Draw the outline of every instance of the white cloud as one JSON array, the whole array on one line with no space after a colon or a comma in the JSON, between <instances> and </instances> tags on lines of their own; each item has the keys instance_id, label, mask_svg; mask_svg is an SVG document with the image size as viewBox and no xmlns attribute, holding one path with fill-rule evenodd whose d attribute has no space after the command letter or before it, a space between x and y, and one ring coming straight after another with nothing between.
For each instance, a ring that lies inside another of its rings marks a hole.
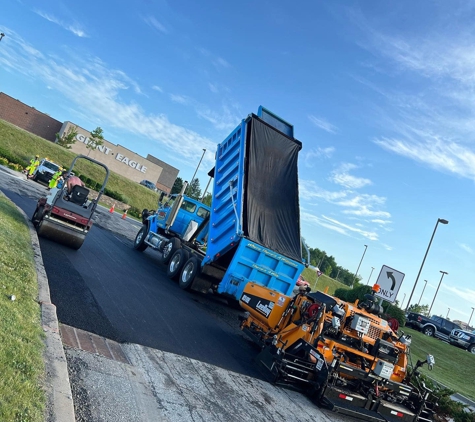
<instances>
[{"instance_id":1,"label":"white cloud","mask_svg":"<svg viewBox=\"0 0 475 422\"><path fill-rule=\"evenodd\" d=\"M208 85L211 92L216 93L220 92L219 91L217 85L210 83Z\"/></svg>"},{"instance_id":2,"label":"white cloud","mask_svg":"<svg viewBox=\"0 0 475 422\"><path fill-rule=\"evenodd\" d=\"M350 163L343 163L339 168L333 171L330 177L331 181L344 187L351 189L358 189L368 185L372 184L371 180L364 178L360 178L353 176L349 174L350 171L359 168L355 165Z\"/></svg>"},{"instance_id":3,"label":"white cloud","mask_svg":"<svg viewBox=\"0 0 475 422\"><path fill-rule=\"evenodd\" d=\"M169 95L170 99L174 102L185 105L189 104L192 100L188 97L183 95L171 94Z\"/></svg>"},{"instance_id":4,"label":"white cloud","mask_svg":"<svg viewBox=\"0 0 475 422\"><path fill-rule=\"evenodd\" d=\"M378 81L383 81L387 75L386 85L394 88L383 87L382 83L368 82L368 78L354 74L354 79L381 95L382 104L372 106L379 114L375 120L380 122L383 135L376 138L375 143L388 151L427 165L436 170L475 180L475 72L475 36L470 25L461 22L456 31L448 20L449 15L461 15L463 6L459 3L450 8L450 13L441 13L431 21L439 23L420 31L406 32L402 34L388 29L380 30L357 12L352 13L353 20L366 38L358 43L374 55L371 73L378 72Z\"/></svg>"},{"instance_id":5,"label":"white cloud","mask_svg":"<svg viewBox=\"0 0 475 422\"><path fill-rule=\"evenodd\" d=\"M165 34L169 33L168 32L167 28L153 16L147 16L142 18L147 25Z\"/></svg>"},{"instance_id":6,"label":"white cloud","mask_svg":"<svg viewBox=\"0 0 475 422\"><path fill-rule=\"evenodd\" d=\"M322 148L319 147L317 148L312 149L305 153L304 158L305 165L308 167L314 167L314 163L320 158L331 158L334 152L335 152L335 148L334 147L330 147Z\"/></svg>"},{"instance_id":7,"label":"white cloud","mask_svg":"<svg viewBox=\"0 0 475 422\"><path fill-rule=\"evenodd\" d=\"M223 58L219 56L214 54L208 50L202 47L197 49L202 55L210 59L211 63L219 70L221 68L230 68L231 66L229 62Z\"/></svg>"},{"instance_id":8,"label":"white cloud","mask_svg":"<svg viewBox=\"0 0 475 422\"><path fill-rule=\"evenodd\" d=\"M163 93L163 89L160 86L154 85L153 84L152 89L161 93Z\"/></svg>"},{"instance_id":9,"label":"white cloud","mask_svg":"<svg viewBox=\"0 0 475 422\"><path fill-rule=\"evenodd\" d=\"M333 218L328 217L324 215L320 217L303 210L301 210L301 219L312 224L321 226L344 235L349 236L356 234L360 235L370 240L378 240L378 234L375 232L365 230L356 225L352 226L341 222Z\"/></svg>"},{"instance_id":10,"label":"white cloud","mask_svg":"<svg viewBox=\"0 0 475 422\"><path fill-rule=\"evenodd\" d=\"M48 21L58 25L70 32L79 37L89 37L82 28L80 24L76 23L68 23L61 20L52 15L45 12L39 10L35 10L35 13Z\"/></svg>"},{"instance_id":11,"label":"white cloud","mask_svg":"<svg viewBox=\"0 0 475 422\"><path fill-rule=\"evenodd\" d=\"M420 140L415 142L409 139L381 138L373 141L378 145L387 150L398 154L419 162L424 163L435 169L449 172L475 181L475 152L466 147L454 142L445 142L439 139Z\"/></svg>"},{"instance_id":12,"label":"white cloud","mask_svg":"<svg viewBox=\"0 0 475 422\"><path fill-rule=\"evenodd\" d=\"M24 74L34 81L51 86L70 102L71 108L75 108L87 118L92 126L102 123L118 129L123 132L146 138L156 143L175 156L179 153L178 158L185 162L196 161L201 156L203 148L214 152L215 143L195 132L170 122L165 114L148 114L136 102L123 100L121 94L133 87L134 93L139 91L138 84L122 71L108 68L100 59L93 57L76 57L72 54L64 54L60 57L48 57L27 43L13 31L9 30L9 43L0 48L0 65L3 70ZM213 154L208 153L204 160L208 166L213 164Z\"/></svg>"},{"instance_id":13,"label":"white cloud","mask_svg":"<svg viewBox=\"0 0 475 422\"><path fill-rule=\"evenodd\" d=\"M311 122L317 127L327 132L332 134L336 133L337 129L336 127L323 118L314 116L313 115L309 115L308 117Z\"/></svg>"},{"instance_id":14,"label":"white cloud","mask_svg":"<svg viewBox=\"0 0 475 422\"><path fill-rule=\"evenodd\" d=\"M460 245L459 243L460 248L462 249L466 252L470 254L473 254L474 253L473 249L469 246L465 244L461 243Z\"/></svg>"}]
</instances>

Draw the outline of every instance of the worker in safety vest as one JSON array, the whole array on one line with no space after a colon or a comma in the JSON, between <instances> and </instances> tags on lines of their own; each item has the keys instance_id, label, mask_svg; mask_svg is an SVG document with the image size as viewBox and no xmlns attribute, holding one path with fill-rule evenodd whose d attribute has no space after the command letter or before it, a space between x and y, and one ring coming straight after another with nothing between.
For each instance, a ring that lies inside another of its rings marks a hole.
<instances>
[{"instance_id":1,"label":"worker in safety vest","mask_svg":"<svg viewBox=\"0 0 475 422\"><path fill-rule=\"evenodd\" d=\"M32 174L39 165L39 157L37 154L35 157L31 159L29 165L25 168L24 172L29 176L33 175Z\"/></svg>"},{"instance_id":2,"label":"worker in safety vest","mask_svg":"<svg viewBox=\"0 0 475 422\"><path fill-rule=\"evenodd\" d=\"M59 177L62 175L63 169L60 167L53 175L49 183L49 185L48 189L51 189L56 187L57 186Z\"/></svg>"}]
</instances>

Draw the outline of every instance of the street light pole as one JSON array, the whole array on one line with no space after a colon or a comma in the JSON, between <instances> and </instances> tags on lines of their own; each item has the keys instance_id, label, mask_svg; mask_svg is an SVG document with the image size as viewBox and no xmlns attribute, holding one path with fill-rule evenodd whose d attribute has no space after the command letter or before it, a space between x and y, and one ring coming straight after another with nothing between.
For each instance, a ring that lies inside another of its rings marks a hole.
<instances>
[{"instance_id":1,"label":"street light pole","mask_svg":"<svg viewBox=\"0 0 475 422\"><path fill-rule=\"evenodd\" d=\"M408 301L406 308L406 313L408 309L414 292L417 285L418 280L422 271L424 264L430 248L439 223L446 224L448 224L448 220L447 220L439 218L438 219L433 232L428 246L421 265L412 290L410 295Z\"/></svg>"},{"instance_id":2,"label":"street light pole","mask_svg":"<svg viewBox=\"0 0 475 422\"><path fill-rule=\"evenodd\" d=\"M318 268L321 272L321 266L326 256L326 253L324 253L323 256L320 261L318 265Z\"/></svg>"},{"instance_id":3,"label":"street light pole","mask_svg":"<svg viewBox=\"0 0 475 422\"><path fill-rule=\"evenodd\" d=\"M471 315L468 322L468 326L470 327L470 324L473 314L475 308L473 307L471 307L472 310Z\"/></svg>"},{"instance_id":4,"label":"street light pole","mask_svg":"<svg viewBox=\"0 0 475 422\"><path fill-rule=\"evenodd\" d=\"M355 282L357 277L358 272L364 257L367 249L368 245L364 245L365 247L364 251L359 264L357 269L353 280L352 285L351 287L353 288Z\"/></svg>"},{"instance_id":5,"label":"street light pole","mask_svg":"<svg viewBox=\"0 0 475 422\"><path fill-rule=\"evenodd\" d=\"M422 298L424 292L427 285L427 282L429 281L425 280L424 279L425 283L423 290L421 294L421 296L418 302L418 306L419 305Z\"/></svg>"},{"instance_id":6,"label":"street light pole","mask_svg":"<svg viewBox=\"0 0 475 422\"><path fill-rule=\"evenodd\" d=\"M401 306L401 310L403 308L404 300L405 302L406 293L404 293L403 302L402 300Z\"/></svg>"},{"instance_id":7,"label":"street light pole","mask_svg":"<svg viewBox=\"0 0 475 422\"><path fill-rule=\"evenodd\" d=\"M373 271L375 268L374 267L370 267L372 268L370 274L369 279L368 277L367 285L368 285L372 275Z\"/></svg>"},{"instance_id":8,"label":"street light pole","mask_svg":"<svg viewBox=\"0 0 475 422\"><path fill-rule=\"evenodd\" d=\"M441 270L442 275L439 283L431 305L428 313L430 317L431 310L434 303L437 295L444 276L444 275L449 274L446 272Z\"/></svg>"},{"instance_id":9,"label":"street light pole","mask_svg":"<svg viewBox=\"0 0 475 422\"><path fill-rule=\"evenodd\" d=\"M197 173L204 156L206 152L206 149L203 149L203 153L196 169L191 180L187 190L189 190L190 189L194 179Z\"/></svg>"},{"instance_id":10,"label":"street light pole","mask_svg":"<svg viewBox=\"0 0 475 422\"><path fill-rule=\"evenodd\" d=\"M449 307L447 312L446 319L448 319L448 316L450 311L450 307Z\"/></svg>"},{"instance_id":11,"label":"street light pole","mask_svg":"<svg viewBox=\"0 0 475 422\"><path fill-rule=\"evenodd\" d=\"M4 36L6 35L2 32L1 34L0 32L0 42Z\"/></svg>"}]
</instances>

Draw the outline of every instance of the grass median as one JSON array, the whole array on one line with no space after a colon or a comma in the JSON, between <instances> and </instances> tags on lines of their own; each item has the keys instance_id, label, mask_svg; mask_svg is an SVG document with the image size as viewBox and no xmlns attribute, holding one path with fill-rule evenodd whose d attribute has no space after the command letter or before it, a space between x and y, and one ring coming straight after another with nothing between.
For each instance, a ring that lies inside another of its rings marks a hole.
<instances>
[{"instance_id":1,"label":"grass median","mask_svg":"<svg viewBox=\"0 0 475 422\"><path fill-rule=\"evenodd\" d=\"M40 316L40 308L37 302L38 287L29 230L23 216L16 208L13 203L0 193L0 354L0 421L44 421L45 395L41 386L44 374L43 351L44 347Z\"/></svg>"},{"instance_id":2,"label":"grass median","mask_svg":"<svg viewBox=\"0 0 475 422\"><path fill-rule=\"evenodd\" d=\"M475 384L473 381L473 368L475 368L475 355L433 337L426 336L420 332L403 326L402 329L406 334L412 334L411 356L414 364L419 360L425 360L427 354L433 355L435 359L435 365L433 371L428 371L425 365L421 372L450 389L472 400L475 400Z\"/></svg>"},{"instance_id":3,"label":"grass median","mask_svg":"<svg viewBox=\"0 0 475 422\"><path fill-rule=\"evenodd\" d=\"M47 157L54 162L67 168L71 165L72 161L77 154L54 143L32 134L0 119L0 157L1 151L5 151L10 155L26 163L37 154L42 158ZM158 194L138 183L116 173L111 171L108 183L106 188L119 193L125 198L128 205L135 207L140 210L144 208L151 209L157 209ZM103 182L105 173L103 168L93 164L84 160L79 160L77 164L76 171L98 182Z\"/></svg>"}]
</instances>

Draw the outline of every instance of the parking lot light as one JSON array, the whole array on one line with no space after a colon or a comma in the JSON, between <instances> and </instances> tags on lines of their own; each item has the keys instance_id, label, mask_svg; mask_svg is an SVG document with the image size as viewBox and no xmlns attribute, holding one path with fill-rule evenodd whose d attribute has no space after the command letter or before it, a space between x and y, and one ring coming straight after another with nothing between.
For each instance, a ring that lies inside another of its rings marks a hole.
<instances>
[{"instance_id":1,"label":"parking lot light","mask_svg":"<svg viewBox=\"0 0 475 422\"><path fill-rule=\"evenodd\" d=\"M437 295L444 276L444 275L449 274L446 272L441 270L442 275L439 283L435 294L431 305L429 309L429 315L430 317L431 310L434 303Z\"/></svg>"},{"instance_id":2,"label":"parking lot light","mask_svg":"<svg viewBox=\"0 0 475 422\"><path fill-rule=\"evenodd\" d=\"M413 287L411 294L410 294L406 308L406 312L407 312L410 305L413 294L417 285L418 280L422 271L423 267L431 245L433 239L439 223L443 224L445 225L449 223L448 220L438 218L428 246L425 254L420 268Z\"/></svg>"},{"instance_id":3,"label":"parking lot light","mask_svg":"<svg viewBox=\"0 0 475 422\"><path fill-rule=\"evenodd\" d=\"M470 324L473 314L475 308L473 307L471 307L472 311L468 322L468 326L470 327Z\"/></svg>"}]
</instances>

